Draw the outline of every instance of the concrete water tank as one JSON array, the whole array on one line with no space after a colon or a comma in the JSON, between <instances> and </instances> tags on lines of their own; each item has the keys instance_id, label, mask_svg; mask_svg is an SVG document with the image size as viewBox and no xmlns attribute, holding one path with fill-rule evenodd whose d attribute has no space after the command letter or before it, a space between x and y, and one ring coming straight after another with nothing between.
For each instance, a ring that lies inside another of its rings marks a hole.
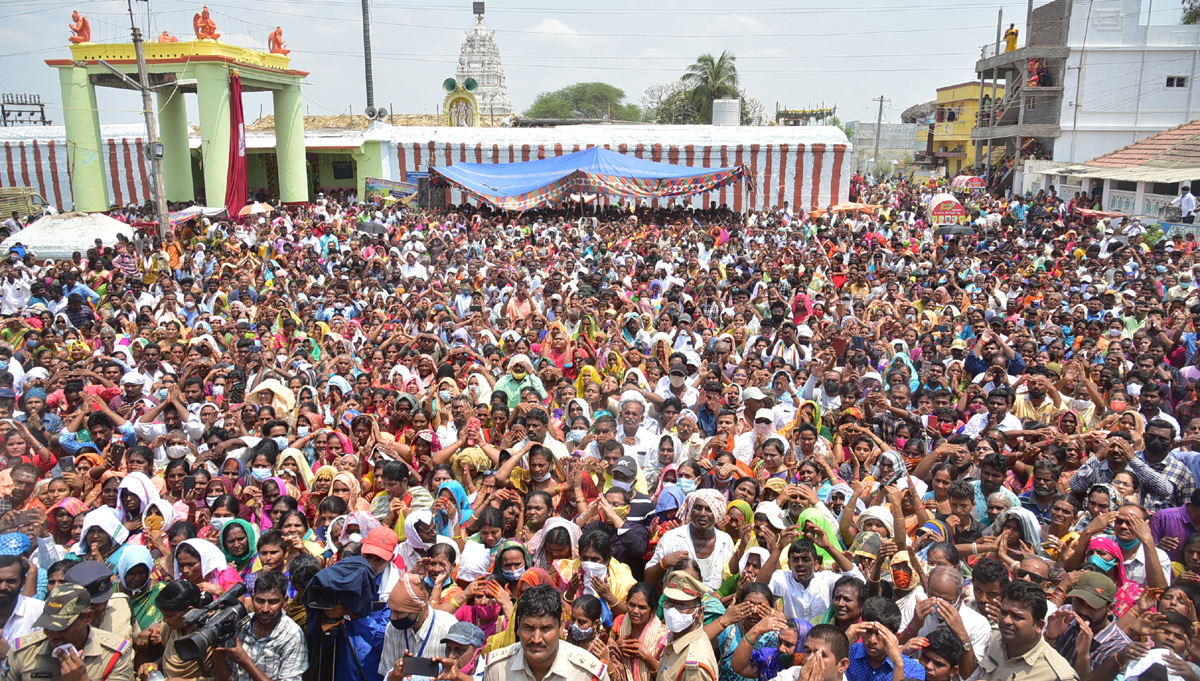
<instances>
[{"instance_id":1,"label":"concrete water tank","mask_svg":"<svg viewBox=\"0 0 1200 681\"><path fill-rule=\"evenodd\" d=\"M728 99L716 99L713 103L713 125L722 126L740 126L740 109L741 103L740 98L730 98Z\"/></svg>"}]
</instances>

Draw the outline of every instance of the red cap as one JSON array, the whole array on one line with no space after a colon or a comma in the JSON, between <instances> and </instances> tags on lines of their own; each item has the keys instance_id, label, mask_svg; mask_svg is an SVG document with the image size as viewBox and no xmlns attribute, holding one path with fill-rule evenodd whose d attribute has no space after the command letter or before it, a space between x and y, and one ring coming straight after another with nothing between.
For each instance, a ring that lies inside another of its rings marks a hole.
<instances>
[{"instance_id":1,"label":"red cap","mask_svg":"<svg viewBox=\"0 0 1200 681\"><path fill-rule=\"evenodd\" d=\"M398 542L397 532L388 527L380 526L371 530L363 541L361 551L363 556L372 555L387 560L391 560Z\"/></svg>"}]
</instances>

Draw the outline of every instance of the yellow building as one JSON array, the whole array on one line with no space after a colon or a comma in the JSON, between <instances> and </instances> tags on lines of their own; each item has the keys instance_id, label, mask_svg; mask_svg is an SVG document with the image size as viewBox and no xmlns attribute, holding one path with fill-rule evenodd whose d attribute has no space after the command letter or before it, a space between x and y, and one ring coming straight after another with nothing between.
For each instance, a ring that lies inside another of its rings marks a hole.
<instances>
[{"instance_id":1,"label":"yellow building","mask_svg":"<svg viewBox=\"0 0 1200 681\"><path fill-rule=\"evenodd\" d=\"M953 175L976 166L976 146L972 141L972 129L976 127L980 108L980 81L974 81L938 88L933 117L932 141L932 151L938 165L946 168L947 174ZM994 111L992 90L989 83L985 90L985 111ZM993 100L1002 101L1004 93L1003 87L997 87Z\"/></svg>"}]
</instances>

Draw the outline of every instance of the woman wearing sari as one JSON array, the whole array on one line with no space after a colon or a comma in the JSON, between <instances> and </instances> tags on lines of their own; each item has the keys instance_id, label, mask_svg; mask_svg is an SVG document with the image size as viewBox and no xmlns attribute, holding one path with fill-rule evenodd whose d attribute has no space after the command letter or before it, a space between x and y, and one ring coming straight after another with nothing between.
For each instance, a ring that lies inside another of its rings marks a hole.
<instances>
[{"instance_id":1,"label":"woman wearing sari","mask_svg":"<svg viewBox=\"0 0 1200 681\"><path fill-rule=\"evenodd\" d=\"M439 535L445 537L454 537L462 526L473 517L474 513L467 494L461 483L455 480L449 480L441 483L433 509L435 526Z\"/></svg>"},{"instance_id":2,"label":"woman wearing sari","mask_svg":"<svg viewBox=\"0 0 1200 681\"><path fill-rule=\"evenodd\" d=\"M117 572L120 582L120 592L127 594L137 630L142 631L154 624L162 621L162 613L157 609L156 602L159 593L166 584L152 580L151 575L154 565L154 560L149 550L143 546L131 546L123 552L118 564Z\"/></svg>"},{"instance_id":3,"label":"woman wearing sari","mask_svg":"<svg viewBox=\"0 0 1200 681\"><path fill-rule=\"evenodd\" d=\"M516 630L513 620L516 605L524 591L532 587L552 583L552 579L548 572L540 568L531 568L525 570L519 579L510 583L509 588L502 587L495 579L491 582L499 587L491 587L488 592L498 600L503 614L497 624L498 633L488 638L486 645L479 653L484 656L495 650L517 643ZM524 548L514 542L510 541L505 544L512 544L524 551ZM564 609L564 617L569 612ZM499 553L496 562L499 564Z\"/></svg>"},{"instance_id":4,"label":"woman wearing sari","mask_svg":"<svg viewBox=\"0 0 1200 681\"><path fill-rule=\"evenodd\" d=\"M84 517L80 543L72 550L81 560L93 560L104 563L116 573L121 555L127 547L126 542L129 537L129 532L118 519L116 510L103 506L87 513Z\"/></svg>"},{"instance_id":5,"label":"woman wearing sari","mask_svg":"<svg viewBox=\"0 0 1200 681\"><path fill-rule=\"evenodd\" d=\"M223 595L233 585L243 581L237 570L229 566L221 550L213 543L204 539L193 538L184 541L174 549L174 573L176 579L184 579L196 585L202 590L217 596Z\"/></svg>"},{"instance_id":6,"label":"woman wearing sari","mask_svg":"<svg viewBox=\"0 0 1200 681\"><path fill-rule=\"evenodd\" d=\"M669 631L655 613L656 595L654 586L648 583L639 583L631 588L626 599L626 612L615 617L612 630L618 635L609 639L609 658L616 663L609 668L611 681L653 681L656 677L658 665L666 646Z\"/></svg>"},{"instance_id":7,"label":"woman wearing sari","mask_svg":"<svg viewBox=\"0 0 1200 681\"><path fill-rule=\"evenodd\" d=\"M51 507L47 515L48 524L52 539L64 555L68 548L73 546L79 542L79 537L73 537L73 530L74 518L79 515L88 513L89 507L76 497L67 497ZM51 563L62 558L60 556L46 563L47 567Z\"/></svg>"},{"instance_id":8,"label":"woman wearing sari","mask_svg":"<svg viewBox=\"0 0 1200 681\"><path fill-rule=\"evenodd\" d=\"M235 519L225 524L220 533L218 545L224 556L225 560L236 568L243 582L248 582L248 578L253 571L255 560L258 556L257 545L257 539L258 533L252 524L243 519Z\"/></svg>"},{"instance_id":9,"label":"woman wearing sari","mask_svg":"<svg viewBox=\"0 0 1200 681\"><path fill-rule=\"evenodd\" d=\"M331 488L333 479L338 472L334 467L326 465L318 468L313 477L312 484L309 491L303 494L299 500L300 509L311 523L316 521L320 504L328 495Z\"/></svg>"},{"instance_id":10,"label":"woman wearing sari","mask_svg":"<svg viewBox=\"0 0 1200 681\"><path fill-rule=\"evenodd\" d=\"M369 502L361 497L361 486L359 480L351 473L343 471L338 473L333 477L330 490L331 495L340 497L346 501L347 508L353 511L368 511L370 506Z\"/></svg>"}]
</instances>

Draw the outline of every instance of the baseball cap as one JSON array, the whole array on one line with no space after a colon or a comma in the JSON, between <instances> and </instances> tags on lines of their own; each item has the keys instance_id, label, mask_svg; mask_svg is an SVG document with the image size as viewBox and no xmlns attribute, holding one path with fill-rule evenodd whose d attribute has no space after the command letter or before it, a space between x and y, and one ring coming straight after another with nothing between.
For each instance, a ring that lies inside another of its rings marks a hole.
<instances>
[{"instance_id":1,"label":"baseball cap","mask_svg":"<svg viewBox=\"0 0 1200 681\"><path fill-rule=\"evenodd\" d=\"M966 341L960 338L957 338L952 341L951 346L951 350L965 350L967 347Z\"/></svg>"},{"instance_id":2,"label":"baseball cap","mask_svg":"<svg viewBox=\"0 0 1200 681\"><path fill-rule=\"evenodd\" d=\"M82 587L88 592L91 604L97 604L107 602L111 597L113 590L113 578L114 574L105 564L95 561L84 561L68 569L65 575L66 581Z\"/></svg>"},{"instance_id":3,"label":"baseball cap","mask_svg":"<svg viewBox=\"0 0 1200 681\"><path fill-rule=\"evenodd\" d=\"M445 636L441 639L441 643L445 644L446 642L451 641L464 645L479 647L483 646L486 640L483 630L471 622L463 621L459 621L452 625Z\"/></svg>"},{"instance_id":4,"label":"baseball cap","mask_svg":"<svg viewBox=\"0 0 1200 681\"><path fill-rule=\"evenodd\" d=\"M1116 593L1116 585L1108 576L1093 572L1087 572L1081 575L1073 588L1067 595L1068 599L1078 597L1084 599L1092 608L1099 608L1113 603Z\"/></svg>"},{"instance_id":5,"label":"baseball cap","mask_svg":"<svg viewBox=\"0 0 1200 681\"><path fill-rule=\"evenodd\" d=\"M362 542L361 553L365 556L372 555L387 560L392 560L398 540L395 530L389 527L381 526L371 530Z\"/></svg>"},{"instance_id":6,"label":"baseball cap","mask_svg":"<svg viewBox=\"0 0 1200 681\"><path fill-rule=\"evenodd\" d=\"M774 423L774 415L772 410L768 408L759 408L755 414L755 421L762 419L768 420L772 423Z\"/></svg>"},{"instance_id":7,"label":"baseball cap","mask_svg":"<svg viewBox=\"0 0 1200 681\"><path fill-rule=\"evenodd\" d=\"M16 399L16 394L14 390L10 388L0 388L0 399L6 399L4 398L12 399Z\"/></svg>"},{"instance_id":8,"label":"baseball cap","mask_svg":"<svg viewBox=\"0 0 1200 681\"><path fill-rule=\"evenodd\" d=\"M625 476L631 477L635 477L637 472L637 465L635 460L629 456L623 456L617 461L612 470L613 475L619 473Z\"/></svg>"},{"instance_id":9,"label":"baseball cap","mask_svg":"<svg viewBox=\"0 0 1200 681\"><path fill-rule=\"evenodd\" d=\"M765 399L765 395L759 387L753 386L743 391L742 396L743 400L761 400Z\"/></svg>"},{"instance_id":10,"label":"baseball cap","mask_svg":"<svg viewBox=\"0 0 1200 681\"><path fill-rule=\"evenodd\" d=\"M668 373L671 375L675 375L686 376L688 372L686 366L682 363L676 362L671 364Z\"/></svg>"},{"instance_id":11,"label":"baseball cap","mask_svg":"<svg viewBox=\"0 0 1200 681\"><path fill-rule=\"evenodd\" d=\"M48 631L59 632L64 630L71 626L80 615L88 611L91 606L91 598L87 589L76 584L66 583L55 587L48 596L44 605L42 613L34 623L34 627L39 627Z\"/></svg>"},{"instance_id":12,"label":"baseball cap","mask_svg":"<svg viewBox=\"0 0 1200 681\"><path fill-rule=\"evenodd\" d=\"M755 510L755 516L761 514L765 516L769 524L773 526L775 529L782 530L786 529L787 525L785 518L785 514L781 507L774 501L765 501L758 504Z\"/></svg>"},{"instance_id":13,"label":"baseball cap","mask_svg":"<svg viewBox=\"0 0 1200 681\"><path fill-rule=\"evenodd\" d=\"M700 599L708 590L703 584L689 574L677 569L668 576L664 587L663 594L666 598L676 601L688 601Z\"/></svg>"}]
</instances>

